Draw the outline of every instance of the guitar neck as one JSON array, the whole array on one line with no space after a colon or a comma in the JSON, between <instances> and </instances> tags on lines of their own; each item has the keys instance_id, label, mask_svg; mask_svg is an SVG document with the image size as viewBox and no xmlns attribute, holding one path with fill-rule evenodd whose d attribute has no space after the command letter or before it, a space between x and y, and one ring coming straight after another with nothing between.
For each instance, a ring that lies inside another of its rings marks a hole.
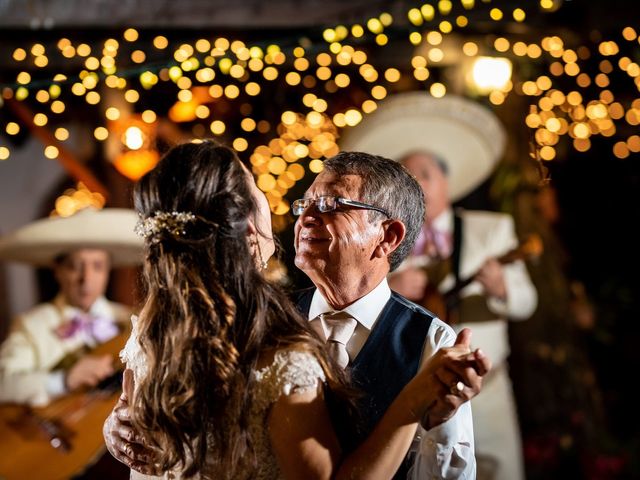
<instances>
[{"instance_id":1,"label":"guitar neck","mask_svg":"<svg viewBox=\"0 0 640 480\"><path fill-rule=\"evenodd\" d=\"M457 297L460 292L471 283L475 280L475 273L474 275L463 280L458 281L453 287L444 294L445 299L448 301Z\"/></svg>"}]
</instances>

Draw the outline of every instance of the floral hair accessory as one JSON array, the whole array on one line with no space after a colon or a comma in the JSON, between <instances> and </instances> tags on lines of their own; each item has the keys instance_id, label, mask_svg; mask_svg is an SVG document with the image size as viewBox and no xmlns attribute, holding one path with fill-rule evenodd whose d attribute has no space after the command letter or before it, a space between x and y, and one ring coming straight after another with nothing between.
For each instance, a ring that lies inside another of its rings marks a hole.
<instances>
[{"instance_id":1,"label":"floral hair accessory","mask_svg":"<svg viewBox=\"0 0 640 480\"><path fill-rule=\"evenodd\" d=\"M172 236L177 236L186 235L185 226L189 223L196 221L197 216L190 212L180 212L174 211L170 212L156 211L150 216L144 219L140 218L135 227L134 232L141 237L148 240L149 238L152 243L156 243L160 240L157 236L160 232L165 231L169 232Z\"/></svg>"}]
</instances>

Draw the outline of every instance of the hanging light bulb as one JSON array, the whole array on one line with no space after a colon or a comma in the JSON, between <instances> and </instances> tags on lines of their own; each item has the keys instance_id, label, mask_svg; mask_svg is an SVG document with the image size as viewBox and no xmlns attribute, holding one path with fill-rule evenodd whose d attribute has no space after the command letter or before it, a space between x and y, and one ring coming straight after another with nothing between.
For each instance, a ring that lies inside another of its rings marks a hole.
<instances>
[{"instance_id":1,"label":"hanging light bulb","mask_svg":"<svg viewBox=\"0 0 640 480\"><path fill-rule=\"evenodd\" d=\"M508 84L511 78L512 70L512 65L509 59L498 57L478 57L473 63L471 70L471 75L467 78L471 87L481 94L488 94L496 90L503 90Z\"/></svg>"},{"instance_id":2,"label":"hanging light bulb","mask_svg":"<svg viewBox=\"0 0 640 480\"><path fill-rule=\"evenodd\" d=\"M159 159L159 154L155 149L156 122L145 122L140 115L133 115L125 118L121 118L111 123L111 129L117 136L120 140L120 152L113 161L114 167L123 175L131 180L136 181L155 166Z\"/></svg>"}]
</instances>

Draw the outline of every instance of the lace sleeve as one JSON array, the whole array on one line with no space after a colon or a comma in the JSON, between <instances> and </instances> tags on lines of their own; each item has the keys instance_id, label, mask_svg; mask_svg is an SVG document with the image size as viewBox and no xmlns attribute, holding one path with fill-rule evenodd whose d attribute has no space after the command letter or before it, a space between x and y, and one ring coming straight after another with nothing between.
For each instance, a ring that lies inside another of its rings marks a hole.
<instances>
[{"instance_id":1,"label":"lace sleeve","mask_svg":"<svg viewBox=\"0 0 640 480\"><path fill-rule=\"evenodd\" d=\"M258 402L266 406L276 401L280 396L306 392L317 388L318 381L325 382L324 372L315 356L308 352L293 350L284 350L276 353L272 364L254 373L257 381L261 385Z\"/></svg>"},{"instance_id":2,"label":"lace sleeve","mask_svg":"<svg viewBox=\"0 0 640 480\"><path fill-rule=\"evenodd\" d=\"M119 354L120 359L126 366L126 368L132 369L134 373L134 379L139 379L146 371L146 367L142 350L138 341L137 330L137 322L138 318L135 314L131 316L132 328L131 333L124 347Z\"/></svg>"}]
</instances>

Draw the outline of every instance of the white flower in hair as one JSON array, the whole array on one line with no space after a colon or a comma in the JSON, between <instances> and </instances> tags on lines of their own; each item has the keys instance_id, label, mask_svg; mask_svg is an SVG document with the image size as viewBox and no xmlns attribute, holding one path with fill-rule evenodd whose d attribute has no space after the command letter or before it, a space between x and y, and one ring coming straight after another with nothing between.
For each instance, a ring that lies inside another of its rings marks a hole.
<instances>
[{"instance_id":1,"label":"white flower in hair","mask_svg":"<svg viewBox=\"0 0 640 480\"><path fill-rule=\"evenodd\" d=\"M151 239L151 243L157 243L160 239L156 237L161 231L166 231L175 236L185 235L185 227L188 223L196 221L197 216L190 212L179 212L175 211L169 212L157 211L147 218L140 218L134 229L135 233L145 239Z\"/></svg>"}]
</instances>

